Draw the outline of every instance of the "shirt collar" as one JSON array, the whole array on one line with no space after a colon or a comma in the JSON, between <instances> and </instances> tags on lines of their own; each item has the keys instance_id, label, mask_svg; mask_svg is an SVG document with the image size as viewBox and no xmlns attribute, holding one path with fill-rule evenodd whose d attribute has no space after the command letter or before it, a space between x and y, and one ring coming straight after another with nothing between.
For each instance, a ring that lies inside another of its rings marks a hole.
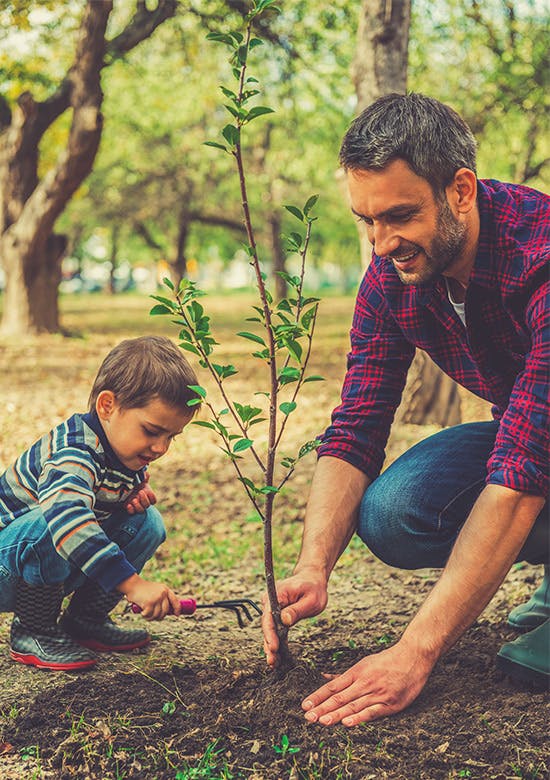
<instances>
[{"instance_id":1,"label":"shirt collar","mask_svg":"<svg viewBox=\"0 0 550 780\"><path fill-rule=\"evenodd\" d=\"M477 201L480 223L480 229L475 260L470 276L469 282L484 287L493 288L498 280L498 276L493 248L494 243L491 239L494 234L494 215L488 186L478 179L478 194Z\"/></svg>"}]
</instances>

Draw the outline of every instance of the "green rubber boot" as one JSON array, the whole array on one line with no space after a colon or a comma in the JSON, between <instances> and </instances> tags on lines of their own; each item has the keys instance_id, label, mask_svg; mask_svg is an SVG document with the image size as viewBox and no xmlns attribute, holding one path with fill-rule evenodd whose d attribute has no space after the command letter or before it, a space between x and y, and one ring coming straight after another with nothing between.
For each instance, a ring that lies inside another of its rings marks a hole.
<instances>
[{"instance_id":1,"label":"green rubber boot","mask_svg":"<svg viewBox=\"0 0 550 780\"><path fill-rule=\"evenodd\" d=\"M508 624L517 630L528 631L538 627L550 618L550 566L545 565L544 570L544 577L542 582L530 599L526 603L515 608L511 611L508 617Z\"/></svg>"},{"instance_id":2,"label":"green rubber boot","mask_svg":"<svg viewBox=\"0 0 550 780\"><path fill-rule=\"evenodd\" d=\"M535 629L502 646L497 655L497 665L504 673L517 680L530 682L542 686L548 687L550 683L550 620L546 620L542 625Z\"/></svg>"}]
</instances>

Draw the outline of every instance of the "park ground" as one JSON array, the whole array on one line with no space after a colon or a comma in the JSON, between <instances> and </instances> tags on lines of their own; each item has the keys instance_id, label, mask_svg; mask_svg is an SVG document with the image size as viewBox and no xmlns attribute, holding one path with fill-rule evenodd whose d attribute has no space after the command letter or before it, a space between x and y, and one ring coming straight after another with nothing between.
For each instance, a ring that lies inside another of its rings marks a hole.
<instances>
[{"instance_id":1,"label":"park ground","mask_svg":"<svg viewBox=\"0 0 550 780\"><path fill-rule=\"evenodd\" d=\"M445 780L452 778L543 780L548 777L548 703L544 693L507 680L495 667L495 652L515 635L506 625L507 612L531 593L541 573L535 567L516 565L484 613L437 667L424 691L407 712L350 730L306 725L299 702L322 682L321 673L342 671L361 658L394 642L437 578L436 570L401 572L378 562L354 539L332 575L329 607L321 616L294 627L289 638L298 666L283 680L276 680L263 661L259 620L240 630L231 613L204 610L189 618L169 618L152 626L154 640L147 649L124 655L106 654L94 670L82 675L43 672L10 662L8 646L10 615L0 615L0 779L157 780L226 779ZM149 575L169 583L178 593L205 601L234 597L262 598L261 529L228 463L206 429L191 425L162 460L151 467L151 480L168 528L168 540L149 567ZM95 295L62 298L63 322L72 337L50 336L0 344L0 386L1 408L0 471L37 437L70 414L85 409L89 387L102 356L122 338L152 332L178 336L168 320L149 318L147 297ZM311 368L327 380L306 386L282 451L289 453L323 429L337 400L345 362L353 299L332 297L323 301ZM231 380L237 400L249 403L254 391L262 390L257 363L244 365L248 344L234 336L253 301L248 295L205 299L224 358L243 369ZM296 556L314 456L308 456L279 500L275 532L275 552L279 577L289 573ZM403 426L393 431L387 451L388 463L417 441L437 430L432 426ZM465 393L462 398L464 421L489 418L488 406ZM119 621L140 621L120 608Z\"/></svg>"}]
</instances>

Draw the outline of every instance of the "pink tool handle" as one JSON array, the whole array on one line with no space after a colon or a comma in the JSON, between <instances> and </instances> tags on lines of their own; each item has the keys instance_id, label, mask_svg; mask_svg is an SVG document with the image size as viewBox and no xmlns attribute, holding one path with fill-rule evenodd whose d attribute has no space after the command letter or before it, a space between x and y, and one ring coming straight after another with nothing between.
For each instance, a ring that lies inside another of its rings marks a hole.
<instances>
[{"instance_id":1,"label":"pink tool handle","mask_svg":"<svg viewBox=\"0 0 550 780\"><path fill-rule=\"evenodd\" d=\"M196 611L197 605L196 601L190 597L186 599L180 599L181 610L181 614L186 615L192 615ZM140 606L135 603L131 605L131 609L133 613L139 613L143 610Z\"/></svg>"}]
</instances>

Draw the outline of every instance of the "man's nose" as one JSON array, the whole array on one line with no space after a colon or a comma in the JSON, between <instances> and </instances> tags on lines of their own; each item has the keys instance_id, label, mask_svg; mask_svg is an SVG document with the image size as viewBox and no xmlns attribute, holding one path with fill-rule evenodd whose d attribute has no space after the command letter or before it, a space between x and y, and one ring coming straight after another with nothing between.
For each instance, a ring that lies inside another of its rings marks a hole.
<instances>
[{"instance_id":1,"label":"man's nose","mask_svg":"<svg viewBox=\"0 0 550 780\"><path fill-rule=\"evenodd\" d=\"M369 232L369 240L373 246L374 251L377 255L382 257L390 254L396 250L400 243L400 238L390 226L378 223L372 226Z\"/></svg>"}]
</instances>

